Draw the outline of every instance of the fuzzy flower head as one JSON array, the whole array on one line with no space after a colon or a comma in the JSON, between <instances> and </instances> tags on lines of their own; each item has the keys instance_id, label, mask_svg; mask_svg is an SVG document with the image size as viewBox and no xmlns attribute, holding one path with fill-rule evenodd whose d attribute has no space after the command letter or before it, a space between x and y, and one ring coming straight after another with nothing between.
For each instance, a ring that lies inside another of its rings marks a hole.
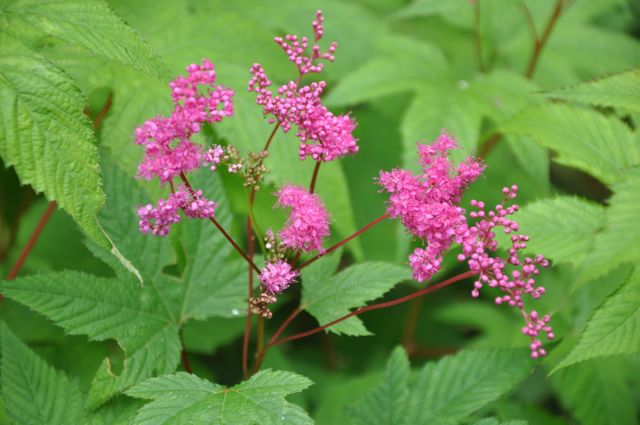
<instances>
[{"instance_id":1,"label":"fuzzy flower head","mask_svg":"<svg viewBox=\"0 0 640 425\"><path fill-rule=\"evenodd\" d=\"M329 218L328 213L320 197L316 194L309 193L307 189L291 185L286 185L277 193L278 199L277 206L283 207L292 209L286 223L279 235L284 246L294 249L299 249L305 252L316 250L322 250L322 242L325 237L329 235Z\"/></svg>"},{"instance_id":2,"label":"fuzzy flower head","mask_svg":"<svg viewBox=\"0 0 640 425\"><path fill-rule=\"evenodd\" d=\"M519 310L525 321L522 333L530 338L531 357L536 358L546 355L540 339L544 333L549 341L555 337L549 322L550 316L540 315L534 310L528 312L525 306L526 299L539 299L545 292L545 288L537 284L536 280L541 269L549 266L549 262L541 255L530 257L522 254L529 239L526 235L518 234L519 228L518 223L509 217L519 210L518 205L510 202L516 198L518 187L514 185L503 189L504 200L491 211L486 211L484 202L473 200L470 204L476 209L470 213L471 218L478 220L467 229L461 240L462 252L457 259L466 262L471 270L479 274L472 291L472 297L478 297L480 289L486 286L499 289L502 294L495 299L496 304L505 304ZM510 236L511 245L504 258L495 254L499 246L495 238L498 229Z\"/></svg>"},{"instance_id":3,"label":"fuzzy flower head","mask_svg":"<svg viewBox=\"0 0 640 425\"><path fill-rule=\"evenodd\" d=\"M449 151L458 147L455 139L443 132L434 143L426 145L418 145L418 149L422 171L418 175L404 169L397 169L387 172L381 172L378 181L383 190L390 194L387 212L391 217L400 219L409 233L427 243L427 249L418 248L409 258L414 278L419 281L427 281L439 270L443 255L453 242L459 241L466 230L465 210L458 205L462 194L469 184L479 177L483 169L482 164L475 159L469 158L456 166L448 157Z\"/></svg>"},{"instance_id":4,"label":"fuzzy flower head","mask_svg":"<svg viewBox=\"0 0 640 425\"><path fill-rule=\"evenodd\" d=\"M259 276L260 281L269 292L273 294L281 292L293 283L294 281L299 275L298 271L294 270L288 262L281 260L272 263L268 263L262 270Z\"/></svg>"},{"instance_id":5,"label":"fuzzy flower head","mask_svg":"<svg viewBox=\"0 0 640 425\"><path fill-rule=\"evenodd\" d=\"M170 116L152 118L136 129L135 142L145 148L145 157L138 169L138 175L148 180L157 177L164 183L168 182L183 173L187 173L200 167L206 154L200 146L193 143L190 138L200 131L204 123L214 123L233 114L233 91L224 87L215 85L216 75L211 61L204 59L202 65L192 64L186 68L188 75L178 77L170 83L174 105L174 110Z\"/></svg>"}]
</instances>

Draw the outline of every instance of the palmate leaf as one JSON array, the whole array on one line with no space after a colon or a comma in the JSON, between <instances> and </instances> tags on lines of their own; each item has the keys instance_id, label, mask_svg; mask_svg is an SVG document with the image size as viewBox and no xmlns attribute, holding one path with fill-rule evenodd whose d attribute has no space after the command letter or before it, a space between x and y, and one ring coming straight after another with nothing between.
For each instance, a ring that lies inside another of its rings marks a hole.
<instances>
[{"instance_id":1,"label":"palmate leaf","mask_svg":"<svg viewBox=\"0 0 640 425\"><path fill-rule=\"evenodd\" d=\"M65 374L54 369L34 353L2 322L0 326L0 342L2 359L0 380L2 395L8 413L14 424L29 425L63 425L84 423L85 415L79 381L69 380Z\"/></svg>"},{"instance_id":2,"label":"palmate leaf","mask_svg":"<svg viewBox=\"0 0 640 425\"><path fill-rule=\"evenodd\" d=\"M501 131L508 135L521 135L530 137L538 143L551 149L557 153L556 161L562 164L578 168L609 184L623 181L629 168L640 165L640 148L632 131L623 123L614 117L607 117L595 111L564 105L545 105L527 109L501 126Z\"/></svg>"},{"instance_id":3,"label":"palmate leaf","mask_svg":"<svg viewBox=\"0 0 640 425\"><path fill-rule=\"evenodd\" d=\"M84 47L94 54L102 56L106 59L120 62L160 78L166 78L168 74L167 68L135 31L124 22L111 8L107 3L101 0L57 0L51 1L29 0L0 0L0 22L11 34L19 36L31 26L70 43Z\"/></svg>"},{"instance_id":4,"label":"palmate leaf","mask_svg":"<svg viewBox=\"0 0 640 425\"><path fill-rule=\"evenodd\" d=\"M502 350L469 350L426 365L419 374L414 384L410 385L406 355L399 350L394 351L388 363L384 381L357 404L352 411L356 418L356 423L415 425L457 424L474 412L505 394L523 380L533 368L534 364L528 356L526 350L514 349ZM404 393L408 387L408 394L402 401L398 396ZM370 415L371 411L381 413L376 417ZM382 412L379 408L387 406L386 412Z\"/></svg>"},{"instance_id":5,"label":"palmate leaf","mask_svg":"<svg viewBox=\"0 0 640 425\"><path fill-rule=\"evenodd\" d=\"M227 317L238 315L246 310L245 286L238 284L238 275L245 276L246 266L234 260L226 261L231 249L223 238L210 223L203 221L188 221L182 225L184 250L187 254L187 264L179 277L163 274L164 267L175 263L175 256L169 239L140 234L134 208L149 202L132 178L127 177L107 158L103 164L105 184L108 194L108 204L101 213L101 224L119 250L129 259L143 280L143 285L113 258L103 252L102 258L108 259L118 274L118 278L100 278L77 272L62 272L32 276L3 284L4 294L28 306L51 319L70 333L87 335L94 340L115 339L125 352L124 368L119 375L112 371L109 359L105 360L97 372L89 394L88 403L93 406L103 403L117 393L154 374L172 373L178 364L180 351L179 329L190 318ZM231 220L221 183L214 175L208 175L209 185L200 185L198 179L193 180L194 184L204 189L206 195L220 204L216 212L217 218L224 226L228 226Z\"/></svg>"},{"instance_id":6,"label":"palmate leaf","mask_svg":"<svg viewBox=\"0 0 640 425\"><path fill-rule=\"evenodd\" d=\"M315 317L321 325L327 323L349 313L351 309L363 306L366 302L380 297L401 281L410 279L410 273L408 268L388 263L378 262L365 262L354 265L334 275L340 256L335 254L319 260L302 271L302 294L301 307ZM370 334L360 319L356 317L352 317L344 321L332 326L328 330L338 334L357 336Z\"/></svg>"},{"instance_id":7,"label":"palmate leaf","mask_svg":"<svg viewBox=\"0 0 640 425\"><path fill-rule=\"evenodd\" d=\"M578 265L592 250L597 233L604 227L606 208L601 205L575 197L561 196L560 197L544 199L528 204L517 213L517 219L522 233L529 236L530 240L527 244L527 251L533 253L542 253L555 262L566 262Z\"/></svg>"},{"instance_id":8,"label":"palmate leaf","mask_svg":"<svg viewBox=\"0 0 640 425\"><path fill-rule=\"evenodd\" d=\"M13 165L22 183L31 185L36 191L44 193L48 199L54 200L75 219L88 236L104 247L109 245L100 230L96 221L96 215L104 203L104 194L100 180L100 167L92 127L82 110L86 101L65 73L25 46L11 38L0 36L0 139L0 153L6 165Z\"/></svg>"},{"instance_id":9,"label":"palmate leaf","mask_svg":"<svg viewBox=\"0 0 640 425\"><path fill-rule=\"evenodd\" d=\"M589 321L576 346L570 353L552 372L583 361L602 357L635 354L640 353L640 272L636 269L625 284L604 301L602 305L596 309Z\"/></svg>"},{"instance_id":10,"label":"palmate leaf","mask_svg":"<svg viewBox=\"0 0 640 425\"><path fill-rule=\"evenodd\" d=\"M634 112L640 112L640 69L632 70L608 76L592 81L569 87L566 87L546 92L545 95L553 99L560 99L574 102L607 107L612 107Z\"/></svg>"},{"instance_id":11,"label":"palmate leaf","mask_svg":"<svg viewBox=\"0 0 640 425\"><path fill-rule=\"evenodd\" d=\"M552 376L551 381L561 402L582 425L631 425L636 423L635 408L632 390L627 382L628 371L624 364L614 359L599 359L572 366L562 370Z\"/></svg>"},{"instance_id":12,"label":"palmate leaf","mask_svg":"<svg viewBox=\"0 0 640 425\"><path fill-rule=\"evenodd\" d=\"M309 379L291 372L275 371L269 369L257 373L248 380L230 388L218 385L186 373L179 373L150 379L137 385L126 392L129 396L153 400L141 408L132 425L196 424L207 425L227 424L250 425L257 423L268 425L284 424L301 425L313 424L312 420L301 408L286 401L285 396L304 390L312 384Z\"/></svg>"}]
</instances>

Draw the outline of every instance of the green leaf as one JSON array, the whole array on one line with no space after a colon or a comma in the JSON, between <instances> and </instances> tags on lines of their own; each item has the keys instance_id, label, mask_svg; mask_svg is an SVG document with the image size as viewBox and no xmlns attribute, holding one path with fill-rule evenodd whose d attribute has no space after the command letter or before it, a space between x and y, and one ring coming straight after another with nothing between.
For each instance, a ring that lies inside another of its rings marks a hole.
<instances>
[{"instance_id":1,"label":"green leaf","mask_svg":"<svg viewBox=\"0 0 640 425\"><path fill-rule=\"evenodd\" d=\"M637 220L640 215L640 177L632 177L627 181L613 186L614 194L610 199L603 230L595 237L594 248L591 253L582 263L579 268L580 272L580 278L589 280L602 275L613 269L623 262L636 262L640 257L640 247L637 242L640 237L640 228L637 224Z\"/></svg>"},{"instance_id":2,"label":"green leaf","mask_svg":"<svg viewBox=\"0 0 640 425\"><path fill-rule=\"evenodd\" d=\"M167 68L135 31L124 22L111 8L107 3L101 0L59 0L55 1L23 0L11 1L3 0L0 5L3 12L0 16L0 21L18 35L22 29L31 25L46 33L57 37L69 43L81 46L93 53L109 60L117 61L160 78L167 77Z\"/></svg>"},{"instance_id":3,"label":"green leaf","mask_svg":"<svg viewBox=\"0 0 640 425\"><path fill-rule=\"evenodd\" d=\"M477 410L499 398L518 384L530 373L534 364L528 356L526 350L516 349L492 350L467 350L435 362L427 363L415 380L410 381L408 361L403 349L396 349L390 357L383 382L355 405L352 411L356 419L356 423L369 424L420 425L457 424Z\"/></svg>"},{"instance_id":4,"label":"green leaf","mask_svg":"<svg viewBox=\"0 0 640 425\"><path fill-rule=\"evenodd\" d=\"M168 373L174 370L179 360L180 350L178 327L168 316L164 301L148 288L143 288L132 276L129 280L101 278L78 272L60 272L33 276L3 283L3 290L5 295L30 307L54 321L72 335L86 334L93 340L116 339L126 354L123 372L117 377L110 372L111 363L106 359L96 376L106 388L97 393L90 394L89 402L93 404L105 401L113 394L155 373Z\"/></svg>"},{"instance_id":5,"label":"green leaf","mask_svg":"<svg viewBox=\"0 0 640 425\"><path fill-rule=\"evenodd\" d=\"M54 200L74 218L87 235L104 247L109 246L96 221L96 215L104 203L104 194L100 180L100 169L93 131L88 120L82 111L86 101L65 73L25 46L6 37L1 37L2 48L0 55L0 153L6 165L14 166L22 184L30 184L37 192L44 192L48 199Z\"/></svg>"},{"instance_id":6,"label":"green leaf","mask_svg":"<svg viewBox=\"0 0 640 425\"><path fill-rule=\"evenodd\" d=\"M640 272L636 269L627 282L609 297L601 306L596 309L588 323L578 343L571 352L552 372L583 361L601 357L635 354L640 353Z\"/></svg>"},{"instance_id":7,"label":"green leaf","mask_svg":"<svg viewBox=\"0 0 640 425\"><path fill-rule=\"evenodd\" d=\"M327 104L338 106L352 105L384 96L418 89L425 82L429 82L440 76L445 72L447 63L443 53L437 47L406 36L388 35L378 40L380 53L372 60L364 64L342 79L326 99Z\"/></svg>"},{"instance_id":8,"label":"green leaf","mask_svg":"<svg viewBox=\"0 0 640 425\"><path fill-rule=\"evenodd\" d=\"M484 106L474 96L470 89L468 82L444 81L426 87L418 93L410 105L404 117L401 127L404 148L403 161L405 167L413 169L418 165L416 142L425 142L434 140L440 133L444 129L456 137L462 149L455 152L454 156L458 159L468 156L474 151L478 141L481 121Z\"/></svg>"},{"instance_id":9,"label":"green leaf","mask_svg":"<svg viewBox=\"0 0 640 425\"><path fill-rule=\"evenodd\" d=\"M608 117L592 110L578 108L565 105L547 105L528 109L507 122L500 128L503 133L530 137L540 144L557 152L556 162L578 168L591 174L606 183L614 183L623 180L628 169L640 164L640 148L632 131L624 124L614 117Z\"/></svg>"},{"instance_id":10,"label":"green leaf","mask_svg":"<svg viewBox=\"0 0 640 425\"><path fill-rule=\"evenodd\" d=\"M601 205L575 197L565 196L545 199L528 204L519 211L516 216L522 233L530 237L527 247L528 252L542 254L556 262L566 262L578 265L592 250L597 233L604 227L606 209Z\"/></svg>"},{"instance_id":11,"label":"green leaf","mask_svg":"<svg viewBox=\"0 0 640 425\"><path fill-rule=\"evenodd\" d=\"M410 389L410 395L407 406L407 424L422 425L455 424L472 413L505 394L523 380L534 367L534 362L529 358L527 350L488 350L466 351L443 359L436 363L428 363L422 370L414 387Z\"/></svg>"},{"instance_id":12,"label":"green leaf","mask_svg":"<svg viewBox=\"0 0 640 425\"><path fill-rule=\"evenodd\" d=\"M591 361L564 369L555 374L551 378L551 382L562 404L572 412L574 417L583 425L629 425L636 424L635 404L631 389L627 381L628 372L622 363L613 359L604 359Z\"/></svg>"},{"instance_id":13,"label":"green leaf","mask_svg":"<svg viewBox=\"0 0 640 425\"><path fill-rule=\"evenodd\" d=\"M640 69L632 70L608 76L588 82L573 86L545 92L545 95L553 99L560 99L572 102L588 104L606 107L612 107L634 112L640 112Z\"/></svg>"},{"instance_id":14,"label":"green leaf","mask_svg":"<svg viewBox=\"0 0 640 425\"><path fill-rule=\"evenodd\" d=\"M319 273L316 269L325 267L320 261L302 270L302 282L303 280L301 307L307 311L317 319L321 325L329 322L349 313L351 309L363 306L366 302L380 297L401 281L410 279L410 273L408 268L388 263L378 262L364 262L350 267L331 277L326 273ZM361 320L356 317L352 317L327 329L338 334L345 334L354 336L369 335ZM334 261L330 256L328 261Z\"/></svg>"},{"instance_id":15,"label":"green leaf","mask_svg":"<svg viewBox=\"0 0 640 425\"><path fill-rule=\"evenodd\" d=\"M0 383L2 387L2 395L9 415L14 424L29 425L63 425L84 423L83 397L78 382L74 380L69 380L64 373L55 370L33 352L2 322L0 326L0 339L2 359Z\"/></svg>"},{"instance_id":16,"label":"green leaf","mask_svg":"<svg viewBox=\"0 0 640 425\"><path fill-rule=\"evenodd\" d=\"M410 371L409 360L404 348L398 347L393 352L388 360L384 378L381 384L366 395L360 402L353 406L350 413L354 418L356 424L371 425L402 425L406 414L406 405L409 394L408 386Z\"/></svg>"},{"instance_id":17,"label":"green leaf","mask_svg":"<svg viewBox=\"0 0 640 425\"><path fill-rule=\"evenodd\" d=\"M78 272L61 272L30 276L4 284L4 294L26 305L51 319L72 334L84 334L95 340L115 339L126 354L122 373L116 374L108 358L104 361L96 374L90 391L88 403L93 406L103 403L122 390L155 374L165 374L175 371L180 355L179 329L189 318L228 317L242 314L246 311L245 288L237 279L245 276L246 266L235 259L226 262L228 255L237 255L210 222L191 220L181 224L182 240L187 262L181 276L170 276L162 271L176 260L169 238L160 238L139 233L135 208L149 201L132 178L124 176L106 156L103 168L108 201L100 216L103 227L118 249L128 258L143 280L143 285L127 270L112 257L102 252L101 258L108 259L118 274L118 278L101 278ZM231 220L221 183L217 176L204 173L193 178L192 183L220 205L216 212L218 220L227 228Z\"/></svg>"},{"instance_id":18,"label":"green leaf","mask_svg":"<svg viewBox=\"0 0 640 425\"><path fill-rule=\"evenodd\" d=\"M132 425L193 424L211 425L222 424L250 425L257 423L268 425L293 424L313 424L312 420L301 408L286 401L285 396L305 390L312 384L310 380L292 372L274 371L269 369L257 373L248 380L230 388L223 387L186 373L181 373L149 379L128 390L127 394L133 397L153 400L141 408Z\"/></svg>"}]
</instances>

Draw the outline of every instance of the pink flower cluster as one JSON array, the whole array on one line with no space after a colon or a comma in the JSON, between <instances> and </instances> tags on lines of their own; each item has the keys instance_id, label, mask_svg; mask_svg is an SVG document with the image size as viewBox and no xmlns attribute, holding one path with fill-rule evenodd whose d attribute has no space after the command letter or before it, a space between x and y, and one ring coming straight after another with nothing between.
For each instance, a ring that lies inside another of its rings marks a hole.
<instances>
[{"instance_id":1,"label":"pink flower cluster","mask_svg":"<svg viewBox=\"0 0 640 425\"><path fill-rule=\"evenodd\" d=\"M267 290L273 294L281 292L289 286L299 276L299 272L293 269L291 265L287 262L282 260L277 261L272 263L268 263L262 270L259 276L259 278Z\"/></svg>"},{"instance_id":2,"label":"pink flower cluster","mask_svg":"<svg viewBox=\"0 0 640 425\"><path fill-rule=\"evenodd\" d=\"M448 152L457 147L455 140L446 134L441 134L432 145L419 145L418 150L423 173L416 175L406 170L398 169L380 173L379 184L391 195L387 211L390 216L400 218L403 224L411 234L427 242L427 248L416 248L409 257L414 279L421 281L429 280L441 267L443 255L454 242L461 245L463 252L457 256L459 261L467 261L470 270L478 274L471 295L478 298L480 289L485 285L500 289L504 294L496 298L496 304L507 304L519 309L526 323L521 332L531 338L531 357L536 358L546 355L539 336L544 333L549 340L554 338L549 315L540 316L535 310L528 313L524 306L524 296L529 294L534 300L543 295L546 289L536 284L536 278L541 268L549 266L548 261L543 256L529 257L521 255L527 244L528 236L516 234L519 228L517 223L509 217L519 209L517 205L506 205L517 196L517 186L503 189L505 200L492 211L486 212L484 202L472 200L471 205L476 209L468 215L477 221L472 225L467 222L466 211L458 205L465 189L483 173L483 165L471 157L456 166L448 159ZM491 255L498 251L495 228L502 228L505 234L511 234L511 245L506 258Z\"/></svg>"},{"instance_id":3,"label":"pink flower cluster","mask_svg":"<svg viewBox=\"0 0 640 425\"><path fill-rule=\"evenodd\" d=\"M291 185L284 186L277 194L278 198L277 206L291 208L290 214L284 227L279 234L284 246L306 252L314 250L322 250L322 242L325 237L329 235L329 220L328 213L322 201L318 195L310 193L307 189Z\"/></svg>"},{"instance_id":4,"label":"pink flower cluster","mask_svg":"<svg viewBox=\"0 0 640 425\"><path fill-rule=\"evenodd\" d=\"M202 147L191 142L191 137L200 131L204 123L215 123L233 114L232 90L215 85L216 76L213 64L208 59L204 59L202 65L192 64L186 68L188 75L178 77L170 83L174 110L170 116L152 118L136 129L135 142L145 147L145 157L138 169L138 176L147 179L158 177L162 183L171 182L177 177L206 165L214 171L224 158L224 149L215 145L203 153ZM140 231L144 233L151 233L158 236L167 236L171 224L181 221L180 210L189 218L214 218L216 203L205 198L202 192L181 187L178 191L171 193L167 199L160 199L155 207L149 204L138 209Z\"/></svg>"},{"instance_id":5,"label":"pink flower cluster","mask_svg":"<svg viewBox=\"0 0 640 425\"><path fill-rule=\"evenodd\" d=\"M442 133L432 145L418 145L422 173L417 175L403 169L396 169L389 172L381 172L378 182L390 195L387 211L391 217L400 218L406 229L413 235L428 243L426 248L417 248L409 257L414 279L421 281L429 280L440 268L443 254L454 241L460 242L466 230L466 221L465 210L458 205L463 191L482 174L483 166L480 162L471 158L455 166L448 157L448 152L458 147L455 141L449 134Z\"/></svg>"},{"instance_id":6,"label":"pink flower cluster","mask_svg":"<svg viewBox=\"0 0 640 425\"><path fill-rule=\"evenodd\" d=\"M335 61L334 54L337 48L337 42L332 42L329 47L325 52L321 52L318 43L322 38L325 30L323 26L324 18L321 11L317 11L315 19L312 23L314 34L314 42L311 50L311 54L307 56L308 38L304 36L300 38L296 35L287 34L284 38L277 36L274 40L284 51L288 56L290 61L296 65L300 74L303 75L309 73L317 73L323 70L324 64L319 60Z\"/></svg>"},{"instance_id":7,"label":"pink flower cluster","mask_svg":"<svg viewBox=\"0 0 640 425\"><path fill-rule=\"evenodd\" d=\"M479 274L472 291L472 297L478 297L480 289L485 285L498 289L504 293L495 299L496 304L507 304L520 310L526 324L521 332L531 338L531 356L535 358L547 355L540 340L540 334L545 333L548 340L555 338L552 329L549 325L550 317L547 315L541 316L534 310L529 313L525 310L523 296L529 294L533 299L537 299L545 293L545 288L536 284L536 278L541 268L548 267L549 263L543 256L529 257L522 255L522 251L527 247L528 236L514 233L519 230L518 223L508 217L518 211L518 204L505 205L517 197L518 186L503 189L505 200L492 211L486 212L484 202L472 200L471 205L477 209L470 213L470 217L477 220L475 224L469 227L462 238L462 253L457 256L460 261L467 261L470 270ZM499 248L496 238L496 228L502 228L505 234L510 234L511 245L506 258L490 256Z\"/></svg>"},{"instance_id":8,"label":"pink flower cluster","mask_svg":"<svg viewBox=\"0 0 640 425\"><path fill-rule=\"evenodd\" d=\"M193 135L201 130L202 124L219 122L222 118L233 115L232 90L215 85L216 76L212 61L204 59L202 65L192 64L187 67L188 76L180 76L170 83L174 105L174 110L169 117L157 117L149 120L135 130L135 143L145 146L145 157L138 170L138 175L148 180L156 176L163 182L169 182L181 173L190 171L200 167L203 156L201 148L190 140Z\"/></svg>"},{"instance_id":9,"label":"pink flower cluster","mask_svg":"<svg viewBox=\"0 0 640 425\"><path fill-rule=\"evenodd\" d=\"M316 161L330 161L358 151L357 141L352 134L356 126L355 121L347 114L336 116L323 105L320 98L326 86L326 82L322 81L300 87L300 80L305 73L322 71L322 64L317 61L321 59L332 60L337 45L334 42L326 53L320 53L317 43L321 38L323 33L322 25L323 17L319 11L314 22L315 41L310 56L305 56L308 45L306 36L299 41L298 36L288 35L283 39L278 37L274 40L282 47L289 56L290 60L297 64L299 72L299 78L297 82L292 81L278 88L276 95L270 90L271 82L260 64L254 64L251 69L252 78L249 82L249 91L257 93L256 103L262 106L264 115L271 115L270 122L278 122L286 133L295 125L297 129L296 135L300 140L300 158L304 159L309 156Z\"/></svg>"},{"instance_id":10,"label":"pink flower cluster","mask_svg":"<svg viewBox=\"0 0 640 425\"><path fill-rule=\"evenodd\" d=\"M148 204L138 209L139 223L140 230L144 233L151 233L157 236L166 236L169 231L170 225L181 221L181 216L178 211L183 210L186 215L191 218L207 218L214 217L216 206L215 202L206 199L200 190L190 194L185 187L181 187L178 191L170 194L167 200L160 199L156 207L150 204Z\"/></svg>"}]
</instances>

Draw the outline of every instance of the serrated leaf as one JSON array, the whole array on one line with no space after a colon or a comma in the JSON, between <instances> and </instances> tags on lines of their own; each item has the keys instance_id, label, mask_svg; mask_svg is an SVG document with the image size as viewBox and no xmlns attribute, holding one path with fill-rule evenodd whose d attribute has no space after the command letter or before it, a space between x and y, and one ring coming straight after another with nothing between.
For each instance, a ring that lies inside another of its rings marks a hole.
<instances>
[{"instance_id":1,"label":"serrated leaf","mask_svg":"<svg viewBox=\"0 0 640 425\"><path fill-rule=\"evenodd\" d=\"M606 107L612 107L634 112L640 112L640 69L635 69L625 72L615 74L577 85L558 89L545 92L545 95L553 99L557 99Z\"/></svg>"},{"instance_id":2,"label":"serrated leaf","mask_svg":"<svg viewBox=\"0 0 640 425\"><path fill-rule=\"evenodd\" d=\"M403 348L398 347L392 353L387 363L384 379L381 384L367 394L361 401L354 405L350 412L356 424L369 425L401 425L405 423L407 397L409 393L408 387L410 372L410 366L408 356Z\"/></svg>"},{"instance_id":3,"label":"serrated leaf","mask_svg":"<svg viewBox=\"0 0 640 425\"><path fill-rule=\"evenodd\" d=\"M19 35L23 28L30 25L70 43L84 47L93 53L109 60L117 61L160 78L167 78L167 68L135 31L124 22L111 8L107 3L101 0L58 0L54 1L24 0L8 1L4 0L0 6L3 11L2 18L3 24L9 26L13 32Z\"/></svg>"},{"instance_id":4,"label":"serrated leaf","mask_svg":"<svg viewBox=\"0 0 640 425\"><path fill-rule=\"evenodd\" d=\"M22 184L30 184L37 192L44 192L48 199L54 200L74 218L87 235L104 247L109 246L96 221L96 215L104 203L104 194L100 180L100 169L93 131L89 122L82 112L86 101L65 73L25 46L7 37L1 37L2 49L0 53L0 141L0 153L6 165L14 166Z\"/></svg>"},{"instance_id":5,"label":"serrated leaf","mask_svg":"<svg viewBox=\"0 0 640 425\"><path fill-rule=\"evenodd\" d=\"M218 385L186 373L180 373L150 379L128 390L127 394L133 397L153 400L141 408L132 425L195 424L209 425L224 424L250 425L257 423L268 425L293 424L313 424L311 418L298 407L286 401L285 396L302 391L311 385L311 380L291 372L266 370L257 373L248 380L230 388Z\"/></svg>"},{"instance_id":6,"label":"serrated leaf","mask_svg":"<svg viewBox=\"0 0 640 425\"><path fill-rule=\"evenodd\" d=\"M610 205L607 210L604 228L596 237L594 243L594 248L590 254L579 267L581 280L589 280L601 276L624 262L636 262L640 257L640 247L637 242L640 237L640 228L637 224L638 217L640 217L640 177L632 177L627 181L613 186L614 194L609 201Z\"/></svg>"},{"instance_id":7,"label":"serrated leaf","mask_svg":"<svg viewBox=\"0 0 640 425\"><path fill-rule=\"evenodd\" d=\"M245 276L246 267L234 260L226 262L231 250L210 222L190 220L182 224L184 249L187 253L187 263L181 277L169 276L162 271L176 260L169 238L160 238L139 233L135 208L149 201L135 181L118 170L111 160L104 158L104 178L108 196L107 205L100 215L102 225L117 247L132 263L142 276L144 285L112 258L110 264L118 273L118 278L101 278L77 272L62 272L32 276L8 282L3 288L5 295L25 304L54 321L72 334L84 334L95 340L115 339L125 352L124 369L116 375L108 358L102 363L93 381L88 401L91 406L96 406L108 400L115 394L153 375L173 372L178 364L180 352L179 329L189 318L226 317L242 314L246 311L245 286L237 284L239 275ZM220 180L209 172L206 183L196 175L191 182L203 189L206 195L220 204L216 214L222 225L229 227L231 220Z\"/></svg>"},{"instance_id":8,"label":"serrated leaf","mask_svg":"<svg viewBox=\"0 0 640 425\"><path fill-rule=\"evenodd\" d=\"M83 399L78 382L68 379L64 373L55 370L33 352L2 322L0 326L0 340L2 358L0 383L2 387L2 395L9 415L15 424L28 425L63 425L83 423L85 413L83 407Z\"/></svg>"},{"instance_id":9,"label":"serrated leaf","mask_svg":"<svg viewBox=\"0 0 640 425\"><path fill-rule=\"evenodd\" d=\"M627 381L628 374L623 364L613 359L600 359L569 367L558 372L551 377L551 382L562 404L571 411L573 415L582 425L632 425L636 423L635 405L631 389Z\"/></svg>"},{"instance_id":10,"label":"serrated leaf","mask_svg":"<svg viewBox=\"0 0 640 425\"><path fill-rule=\"evenodd\" d=\"M530 237L527 247L528 252L543 254L556 262L565 262L577 264L592 251L597 233L604 227L605 217L605 209L602 205L575 197L560 196L555 198L550 198L536 201L525 206L517 214L517 219L522 233Z\"/></svg>"},{"instance_id":11,"label":"serrated leaf","mask_svg":"<svg viewBox=\"0 0 640 425\"><path fill-rule=\"evenodd\" d=\"M640 272L636 269L627 282L609 297L601 306L596 309L583 332L577 345L563 361L555 367L552 373L568 366L587 360L602 357L635 354L640 353Z\"/></svg>"},{"instance_id":12,"label":"serrated leaf","mask_svg":"<svg viewBox=\"0 0 640 425\"><path fill-rule=\"evenodd\" d=\"M527 350L488 350L466 351L443 359L436 363L428 363L421 372L408 400L407 409L407 423L418 425L454 424L484 406L500 397L513 388L527 376L535 365L528 355Z\"/></svg>"},{"instance_id":13,"label":"serrated leaf","mask_svg":"<svg viewBox=\"0 0 640 425\"><path fill-rule=\"evenodd\" d=\"M327 323L349 313L351 309L363 306L367 302L380 297L401 281L410 279L410 273L408 268L389 263L377 262L364 262L350 267L329 278L313 271L312 266L324 267L320 264L315 264L302 271L302 294L301 307L307 311L317 319L320 324ZM357 336L369 334L360 319L355 316L328 328L333 333Z\"/></svg>"},{"instance_id":14,"label":"serrated leaf","mask_svg":"<svg viewBox=\"0 0 640 425\"><path fill-rule=\"evenodd\" d=\"M540 144L557 152L556 162L578 168L591 174L606 183L614 183L623 180L627 170L640 164L640 147L636 142L633 132L624 124L614 117L608 117L594 111L565 105L547 105L528 109L507 122L500 128L503 133L530 137Z\"/></svg>"}]
</instances>

